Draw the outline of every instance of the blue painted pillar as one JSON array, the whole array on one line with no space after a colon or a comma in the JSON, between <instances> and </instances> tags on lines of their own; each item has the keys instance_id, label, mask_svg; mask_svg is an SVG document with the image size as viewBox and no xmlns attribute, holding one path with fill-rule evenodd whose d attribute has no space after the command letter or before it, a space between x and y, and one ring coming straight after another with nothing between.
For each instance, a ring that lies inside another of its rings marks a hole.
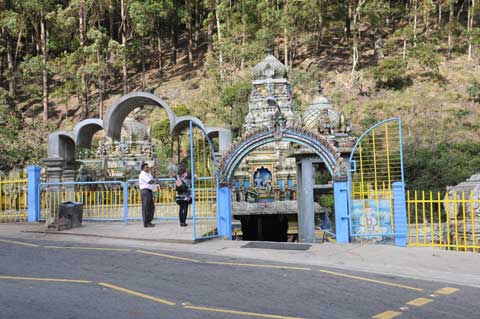
<instances>
[{"instance_id":1,"label":"blue painted pillar","mask_svg":"<svg viewBox=\"0 0 480 319\"><path fill-rule=\"evenodd\" d=\"M193 222L193 234L194 238L192 239L196 240L197 239L196 224L196 207L195 184L195 161L194 152L193 129L193 125L191 120L189 123L189 133L190 155L190 162L191 190L191 201L192 199L191 206L191 210Z\"/></svg>"},{"instance_id":2,"label":"blue painted pillar","mask_svg":"<svg viewBox=\"0 0 480 319\"><path fill-rule=\"evenodd\" d=\"M232 236L232 218L231 195L231 189L225 186L217 188L217 220L218 230L219 236L226 237L231 240Z\"/></svg>"},{"instance_id":3,"label":"blue painted pillar","mask_svg":"<svg viewBox=\"0 0 480 319\"><path fill-rule=\"evenodd\" d=\"M40 217L40 178L41 166L27 166L28 182L28 222L34 222L39 221Z\"/></svg>"},{"instance_id":4,"label":"blue painted pillar","mask_svg":"<svg viewBox=\"0 0 480 319\"><path fill-rule=\"evenodd\" d=\"M123 191L123 218L125 223L128 223L129 208L128 204L129 196L128 185L128 181L122 183Z\"/></svg>"},{"instance_id":5,"label":"blue painted pillar","mask_svg":"<svg viewBox=\"0 0 480 319\"><path fill-rule=\"evenodd\" d=\"M349 225L348 202L348 181L334 181L334 198L335 216L336 234L336 238L337 242L342 243L349 243Z\"/></svg>"},{"instance_id":6,"label":"blue painted pillar","mask_svg":"<svg viewBox=\"0 0 480 319\"><path fill-rule=\"evenodd\" d=\"M392 185L393 189L393 193L394 227L394 235L395 245L405 247L407 244L407 237L408 229L406 209L405 194L405 187L404 183L400 182L394 182Z\"/></svg>"}]
</instances>

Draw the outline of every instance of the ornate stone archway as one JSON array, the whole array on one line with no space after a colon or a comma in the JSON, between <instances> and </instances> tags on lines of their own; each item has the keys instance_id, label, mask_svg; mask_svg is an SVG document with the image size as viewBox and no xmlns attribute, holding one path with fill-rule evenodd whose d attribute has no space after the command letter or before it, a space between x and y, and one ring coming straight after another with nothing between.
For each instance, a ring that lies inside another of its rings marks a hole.
<instances>
[{"instance_id":1,"label":"ornate stone archway","mask_svg":"<svg viewBox=\"0 0 480 319\"><path fill-rule=\"evenodd\" d=\"M348 223L348 198L347 194L348 172L346 164L337 149L329 139L323 136L298 127L282 127L281 123L277 123L274 128L252 132L236 143L225 154L218 167L220 183L220 187L217 193L219 235L231 238L232 209L231 200L231 183L235 170L241 162L249 153L263 145L277 141L283 141L296 143L308 148L321 158L332 175L334 184L335 208L336 232L338 242L349 242ZM306 207L306 220L313 216L313 208ZM304 174L308 177L309 181L304 181L306 185L313 185L313 174ZM309 223L309 241L314 240L310 233L314 232L314 224ZM306 187L299 191L305 193L313 190ZM309 193L312 204L314 199Z\"/></svg>"},{"instance_id":2,"label":"ornate stone archway","mask_svg":"<svg viewBox=\"0 0 480 319\"><path fill-rule=\"evenodd\" d=\"M306 147L313 151L324 161L334 180L343 181L347 180L347 169L342 157L331 141L323 136L298 127L288 127L283 129L279 128L275 128L253 132L234 144L224 155L218 169L219 173L220 183L227 185L230 183L236 169L244 157L248 155L253 150L263 145L277 141L284 141L296 143Z\"/></svg>"}]
</instances>

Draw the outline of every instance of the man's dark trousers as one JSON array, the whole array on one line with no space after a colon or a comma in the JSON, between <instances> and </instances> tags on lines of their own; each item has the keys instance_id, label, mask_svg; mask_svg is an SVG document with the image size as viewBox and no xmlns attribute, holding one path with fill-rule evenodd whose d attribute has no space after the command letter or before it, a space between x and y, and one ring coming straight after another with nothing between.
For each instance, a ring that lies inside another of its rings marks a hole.
<instances>
[{"instance_id":1,"label":"man's dark trousers","mask_svg":"<svg viewBox=\"0 0 480 319\"><path fill-rule=\"evenodd\" d=\"M141 190L142 210L142 216L144 225L150 224L152 220L153 220L155 207L154 208L153 194L151 190L149 189L143 189Z\"/></svg>"}]
</instances>

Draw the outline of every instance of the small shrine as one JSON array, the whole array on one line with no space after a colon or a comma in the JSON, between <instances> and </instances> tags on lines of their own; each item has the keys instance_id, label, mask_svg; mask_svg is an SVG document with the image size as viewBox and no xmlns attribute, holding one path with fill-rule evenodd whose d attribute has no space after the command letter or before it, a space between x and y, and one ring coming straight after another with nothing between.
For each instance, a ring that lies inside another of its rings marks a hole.
<instances>
[{"instance_id":1,"label":"small shrine","mask_svg":"<svg viewBox=\"0 0 480 319\"><path fill-rule=\"evenodd\" d=\"M148 129L145 125L131 117L127 117L123 124L121 132L121 138L119 142L115 141L108 137L104 136L98 141L98 147L92 152L84 151L80 151L78 155L78 160L81 164L78 174L77 180L82 182L90 180L125 180L137 178L140 171L141 163L146 162L151 166L155 165L157 158L155 150L155 146L152 142Z\"/></svg>"},{"instance_id":2,"label":"small shrine","mask_svg":"<svg viewBox=\"0 0 480 319\"><path fill-rule=\"evenodd\" d=\"M233 213L234 217L241 221L243 234L250 233L248 224L261 228L261 220L246 216L257 215L269 215L268 227L285 227L286 223L290 225L289 234L295 234L297 208L296 198L297 180L297 162L302 156L317 157L312 151L300 145L282 141L277 141L256 149L246 156L235 172L232 191ZM350 124L345 118L344 114L336 110L324 95L321 87L312 99L312 103L304 113L296 112L292 97L292 89L288 79L288 70L277 58L270 54L253 68L252 90L249 99L249 110L243 126L243 134L248 134L253 131L274 128L280 115L285 122L286 127L301 127L326 137L338 148L345 157L350 153L355 141L351 134ZM320 194L332 194L333 190L331 181L332 177L325 165L318 163L315 168L315 174L328 177L320 181ZM314 206L316 216L322 214L328 213L331 209L320 206L317 197ZM252 240L274 240L285 241L284 235L282 238L248 238ZM279 215L278 221L281 226L275 224L272 220L272 214Z\"/></svg>"},{"instance_id":3,"label":"small shrine","mask_svg":"<svg viewBox=\"0 0 480 319\"><path fill-rule=\"evenodd\" d=\"M277 58L269 54L266 58L256 65L253 69L252 91L249 99L249 111L245 118L243 134L247 134L252 131L267 128L272 128L275 124L276 110L280 110L286 121L288 126L299 126L319 134L328 136L334 143L338 147L346 153L354 146L354 140L350 134L350 124L346 120L344 114L336 111L324 95L321 86L313 98L311 104L303 114L295 111L292 99L292 89L288 79L287 69ZM248 200L248 193L255 194L257 202L266 202L282 200L291 200L295 198L296 180L296 164L295 155L303 153L307 154L311 152L303 147L285 142L278 142L266 145L250 153L240 165L235 174L234 183L237 200ZM274 101L276 105L272 105L269 100Z\"/></svg>"}]
</instances>

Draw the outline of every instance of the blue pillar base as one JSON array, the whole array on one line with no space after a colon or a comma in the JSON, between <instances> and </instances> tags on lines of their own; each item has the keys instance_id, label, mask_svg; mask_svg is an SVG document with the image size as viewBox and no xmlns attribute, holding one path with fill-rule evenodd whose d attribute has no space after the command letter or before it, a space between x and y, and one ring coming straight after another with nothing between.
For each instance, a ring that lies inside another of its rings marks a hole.
<instances>
[{"instance_id":1,"label":"blue pillar base","mask_svg":"<svg viewBox=\"0 0 480 319\"><path fill-rule=\"evenodd\" d=\"M404 183L400 182L395 182L392 184L393 190L393 196L394 224L394 237L395 245L403 247L407 246L407 237L408 227L406 210L405 193L405 187Z\"/></svg>"},{"instance_id":2,"label":"blue pillar base","mask_svg":"<svg viewBox=\"0 0 480 319\"><path fill-rule=\"evenodd\" d=\"M221 187L217 189L217 218L218 232L219 236L225 237L231 240L232 236L232 218L231 195L231 189L228 187Z\"/></svg>"},{"instance_id":3,"label":"blue pillar base","mask_svg":"<svg viewBox=\"0 0 480 319\"><path fill-rule=\"evenodd\" d=\"M28 182L28 222L35 222L39 221L40 217L40 180L41 166L27 166Z\"/></svg>"},{"instance_id":4,"label":"blue pillar base","mask_svg":"<svg viewBox=\"0 0 480 319\"><path fill-rule=\"evenodd\" d=\"M349 243L349 225L348 202L348 183L345 181L334 181L334 203L335 211L336 233L336 239L338 243Z\"/></svg>"}]
</instances>

